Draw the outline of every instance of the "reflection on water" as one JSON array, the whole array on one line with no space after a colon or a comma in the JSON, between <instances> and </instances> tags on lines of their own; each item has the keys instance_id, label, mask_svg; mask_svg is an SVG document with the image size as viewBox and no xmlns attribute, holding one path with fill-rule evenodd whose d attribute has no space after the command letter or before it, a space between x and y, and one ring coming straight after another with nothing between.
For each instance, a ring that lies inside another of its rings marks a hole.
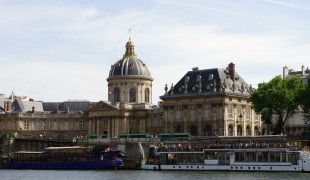
<instances>
[{"instance_id":1,"label":"reflection on water","mask_svg":"<svg viewBox=\"0 0 310 180\"><path fill-rule=\"evenodd\" d=\"M294 179L310 179L310 173L294 173L264 172L231 172L209 171L143 171L112 170L90 171L64 171L46 170L48 171L40 170L0 170L0 179L3 180L135 180L139 179L144 180L182 180L217 179L244 180L267 179L274 180L279 179L283 180Z\"/></svg>"}]
</instances>

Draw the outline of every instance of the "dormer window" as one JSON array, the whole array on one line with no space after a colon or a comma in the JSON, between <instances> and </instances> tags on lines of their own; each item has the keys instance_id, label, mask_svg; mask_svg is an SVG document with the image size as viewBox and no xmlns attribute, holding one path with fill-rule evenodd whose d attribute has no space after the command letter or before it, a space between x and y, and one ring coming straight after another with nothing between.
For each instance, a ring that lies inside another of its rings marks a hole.
<instances>
[{"instance_id":1,"label":"dormer window","mask_svg":"<svg viewBox=\"0 0 310 180\"><path fill-rule=\"evenodd\" d=\"M211 87L209 84L207 85L206 86L206 90L209 91L210 91Z\"/></svg>"},{"instance_id":2,"label":"dormer window","mask_svg":"<svg viewBox=\"0 0 310 180\"><path fill-rule=\"evenodd\" d=\"M209 80L213 80L213 74L209 74L208 79Z\"/></svg>"},{"instance_id":3,"label":"dormer window","mask_svg":"<svg viewBox=\"0 0 310 180\"><path fill-rule=\"evenodd\" d=\"M197 82L201 81L201 76L199 75L197 75L196 80Z\"/></svg>"}]
</instances>

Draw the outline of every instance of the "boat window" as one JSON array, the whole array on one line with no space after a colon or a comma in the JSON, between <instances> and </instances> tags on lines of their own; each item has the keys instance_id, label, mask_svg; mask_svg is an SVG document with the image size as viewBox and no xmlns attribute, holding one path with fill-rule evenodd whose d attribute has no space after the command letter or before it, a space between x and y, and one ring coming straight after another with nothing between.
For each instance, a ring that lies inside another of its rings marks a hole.
<instances>
[{"instance_id":1,"label":"boat window","mask_svg":"<svg viewBox=\"0 0 310 180\"><path fill-rule=\"evenodd\" d=\"M268 152L257 152L257 156L258 162L268 162Z\"/></svg>"},{"instance_id":2,"label":"boat window","mask_svg":"<svg viewBox=\"0 0 310 180\"><path fill-rule=\"evenodd\" d=\"M244 152L236 152L235 155L235 162L244 162Z\"/></svg>"},{"instance_id":3,"label":"boat window","mask_svg":"<svg viewBox=\"0 0 310 180\"><path fill-rule=\"evenodd\" d=\"M286 159L287 154L284 152L282 152L282 162L286 162L287 158Z\"/></svg>"},{"instance_id":4,"label":"boat window","mask_svg":"<svg viewBox=\"0 0 310 180\"><path fill-rule=\"evenodd\" d=\"M245 161L248 162L256 162L256 152L246 152Z\"/></svg>"},{"instance_id":5,"label":"boat window","mask_svg":"<svg viewBox=\"0 0 310 180\"><path fill-rule=\"evenodd\" d=\"M210 160L214 159L212 160L218 159L217 152L209 151L205 153L206 157L206 159Z\"/></svg>"}]
</instances>

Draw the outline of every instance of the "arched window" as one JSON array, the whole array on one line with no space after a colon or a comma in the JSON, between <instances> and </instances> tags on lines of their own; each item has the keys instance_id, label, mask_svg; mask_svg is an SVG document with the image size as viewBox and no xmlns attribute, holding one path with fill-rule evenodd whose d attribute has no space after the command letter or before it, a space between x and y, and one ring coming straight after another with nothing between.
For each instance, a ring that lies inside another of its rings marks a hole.
<instances>
[{"instance_id":1,"label":"arched window","mask_svg":"<svg viewBox=\"0 0 310 180\"><path fill-rule=\"evenodd\" d=\"M256 136L260 135L259 128L256 126L255 125L254 132L255 137Z\"/></svg>"},{"instance_id":2,"label":"arched window","mask_svg":"<svg viewBox=\"0 0 310 180\"><path fill-rule=\"evenodd\" d=\"M190 132L192 136L197 136L197 127L195 126L191 126L190 131Z\"/></svg>"},{"instance_id":3,"label":"arched window","mask_svg":"<svg viewBox=\"0 0 310 180\"><path fill-rule=\"evenodd\" d=\"M130 89L129 96L130 98L129 97L129 102L136 102L136 91L133 87L132 89Z\"/></svg>"},{"instance_id":4,"label":"arched window","mask_svg":"<svg viewBox=\"0 0 310 180\"><path fill-rule=\"evenodd\" d=\"M249 136L251 135L251 131L250 126L247 126L246 129L246 135Z\"/></svg>"},{"instance_id":5,"label":"arched window","mask_svg":"<svg viewBox=\"0 0 310 180\"><path fill-rule=\"evenodd\" d=\"M233 127L234 126L230 125L228 127L228 136L233 136Z\"/></svg>"},{"instance_id":6,"label":"arched window","mask_svg":"<svg viewBox=\"0 0 310 180\"><path fill-rule=\"evenodd\" d=\"M176 131L176 133L182 133L182 126L177 126Z\"/></svg>"},{"instance_id":7,"label":"arched window","mask_svg":"<svg viewBox=\"0 0 310 180\"><path fill-rule=\"evenodd\" d=\"M150 102L149 98L150 94L149 95L149 90L147 87L145 90L145 102L148 103Z\"/></svg>"},{"instance_id":8,"label":"arched window","mask_svg":"<svg viewBox=\"0 0 310 180\"><path fill-rule=\"evenodd\" d=\"M120 92L119 88L115 88L114 91L114 102L120 102Z\"/></svg>"},{"instance_id":9,"label":"arched window","mask_svg":"<svg viewBox=\"0 0 310 180\"><path fill-rule=\"evenodd\" d=\"M242 136L242 126L240 124L237 128L237 134L238 136Z\"/></svg>"},{"instance_id":10,"label":"arched window","mask_svg":"<svg viewBox=\"0 0 310 180\"><path fill-rule=\"evenodd\" d=\"M212 136L212 127L210 125L206 125L205 128L205 136Z\"/></svg>"}]
</instances>

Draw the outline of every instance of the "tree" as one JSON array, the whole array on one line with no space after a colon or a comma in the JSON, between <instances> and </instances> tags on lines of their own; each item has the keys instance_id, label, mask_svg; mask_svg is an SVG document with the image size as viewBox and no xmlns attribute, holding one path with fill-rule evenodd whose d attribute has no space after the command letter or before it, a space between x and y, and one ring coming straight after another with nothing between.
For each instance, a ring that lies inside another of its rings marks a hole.
<instances>
[{"instance_id":1,"label":"tree","mask_svg":"<svg viewBox=\"0 0 310 180\"><path fill-rule=\"evenodd\" d=\"M304 112L304 115L306 123L309 125L310 117L310 76L308 79L308 83L306 84L304 89L303 90L301 98L301 102L302 102L301 106Z\"/></svg>"},{"instance_id":2,"label":"tree","mask_svg":"<svg viewBox=\"0 0 310 180\"><path fill-rule=\"evenodd\" d=\"M256 113L262 114L262 119L267 125L268 128L271 123L271 120L274 113L277 117L277 124L274 130L275 134L283 133L284 135L285 131L284 126L288 119L294 115L298 107L301 103L302 90L304 86L299 76L295 76L290 78L283 79L279 76L277 76L271 80L267 83L262 83L258 84L258 88L252 91L250 99L252 103L254 109Z\"/></svg>"}]
</instances>

